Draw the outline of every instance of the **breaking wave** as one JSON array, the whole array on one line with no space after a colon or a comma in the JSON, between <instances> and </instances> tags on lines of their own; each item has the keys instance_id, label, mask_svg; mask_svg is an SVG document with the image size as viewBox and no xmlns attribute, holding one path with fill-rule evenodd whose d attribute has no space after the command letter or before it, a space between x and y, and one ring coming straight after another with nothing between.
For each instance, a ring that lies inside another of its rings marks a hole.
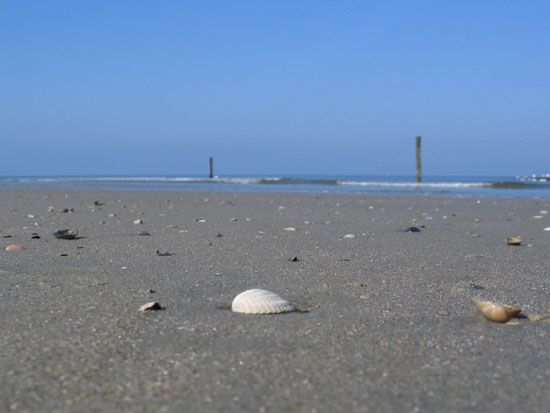
<instances>
[{"instance_id":1,"label":"breaking wave","mask_svg":"<svg viewBox=\"0 0 550 413\"><path fill-rule=\"evenodd\" d=\"M118 190L122 189L153 190L211 190L216 187L220 189L252 191L272 188L282 190L329 191L361 191L410 193L439 192L476 195L480 194L515 194L536 192L540 196L549 196L550 182L540 181L531 181L509 178L439 178L429 177L418 184L412 177L348 176L335 177L313 176L231 177L216 177L212 178L192 176L96 176L94 177L0 177L0 187L35 187L85 189L89 188L98 189L104 188Z\"/></svg>"}]
</instances>

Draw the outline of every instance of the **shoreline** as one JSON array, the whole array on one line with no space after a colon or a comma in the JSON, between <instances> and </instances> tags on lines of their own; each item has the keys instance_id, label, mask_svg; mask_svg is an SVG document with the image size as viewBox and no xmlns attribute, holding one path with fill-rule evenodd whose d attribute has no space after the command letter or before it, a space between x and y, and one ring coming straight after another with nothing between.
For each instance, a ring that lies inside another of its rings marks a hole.
<instances>
[{"instance_id":1,"label":"shoreline","mask_svg":"<svg viewBox=\"0 0 550 413\"><path fill-rule=\"evenodd\" d=\"M544 385L550 381L549 322L522 318L503 325L487 322L471 302L477 297L518 304L525 314L550 314L548 267L550 260L550 216L550 199L416 197L355 194L316 194L265 192L146 192L4 189L0 190L0 309L2 316L0 405L7 411L78 411L84 406L91 411L351 411L525 411L542 412L550 403L550 394ZM266 288L310 311L262 317L226 312L234 296L248 288ZM78 228L79 240L57 240L50 233L60 228ZM142 314L137 309L148 301L157 301L166 309ZM507 235L521 235L524 243L517 248L505 245ZM25 249L17 253L4 251L5 246L16 243ZM411 225L421 228L419 233L402 232ZM170 256L156 256L155 250L170 252ZM150 232L150 236L136 235L139 230Z\"/></svg>"},{"instance_id":2,"label":"shoreline","mask_svg":"<svg viewBox=\"0 0 550 413\"><path fill-rule=\"evenodd\" d=\"M240 176L232 175L209 178L202 176L118 176L58 177L0 177L0 189L17 189L29 188L35 190L81 190L92 191L96 190L154 192L232 192L322 194L372 196L386 196L421 197L425 196L444 197L515 198L528 199L550 199L550 184L527 182L512 177L498 176L477 177L473 176L427 176L419 184L412 176L357 175L322 175Z\"/></svg>"}]
</instances>

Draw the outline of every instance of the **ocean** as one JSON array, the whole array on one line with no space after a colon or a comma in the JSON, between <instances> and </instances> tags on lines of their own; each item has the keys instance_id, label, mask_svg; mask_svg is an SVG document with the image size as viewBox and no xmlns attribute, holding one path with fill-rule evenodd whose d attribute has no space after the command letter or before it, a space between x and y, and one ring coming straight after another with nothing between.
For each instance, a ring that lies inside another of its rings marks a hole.
<instances>
[{"instance_id":1,"label":"ocean","mask_svg":"<svg viewBox=\"0 0 550 413\"><path fill-rule=\"evenodd\" d=\"M422 183L418 184L413 176L387 176L365 175L343 176L320 176L308 175L280 176L220 176L211 179L203 176L82 176L60 177L0 177L0 188L54 189L59 190L100 190L123 191L223 191L238 192L242 191L322 193L334 194L339 193L366 195L419 196L488 197L525 198L550 198L550 181L530 181L512 177L424 177Z\"/></svg>"}]
</instances>

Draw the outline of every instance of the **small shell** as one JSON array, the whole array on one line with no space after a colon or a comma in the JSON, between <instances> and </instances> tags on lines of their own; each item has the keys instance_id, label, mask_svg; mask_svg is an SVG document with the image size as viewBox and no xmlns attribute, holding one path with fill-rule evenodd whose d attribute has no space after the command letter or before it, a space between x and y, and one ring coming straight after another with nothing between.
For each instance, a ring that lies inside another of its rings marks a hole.
<instances>
[{"instance_id":1,"label":"small shell","mask_svg":"<svg viewBox=\"0 0 550 413\"><path fill-rule=\"evenodd\" d=\"M488 320L495 322L504 323L508 321L512 318L517 316L521 311L521 309L517 307L504 305L488 301L474 300L476 306Z\"/></svg>"},{"instance_id":2,"label":"small shell","mask_svg":"<svg viewBox=\"0 0 550 413\"><path fill-rule=\"evenodd\" d=\"M5 249L7 251L15 252L19 252L23 250L23 247L17 244L10 244L12 245L8 245Z\"/></svg>"},{"instance_id":3,"label":"small shell","mask_svg":"<svg viewBox=\"0 0 550 413\"><path fill-rule=\"evenodd\" d=\"M290 312L295 311L295 307L275 293L261 289L252 289L243 292L235 297L232 303L232 311L234 312L254 314L272 314Z\"/></svg>"},{"instance_id":4,"label":"small shell","mask_svg":"<svg viewBox=\"0 0 550 413\"><path fill-rule=\"evenodd\" d=\"M522 238L519 236L510 236L505 238L508 245L513 246L517 246L521 245L522 241Z\"/></svg>"},{"instance_id":5,"label":"small shell","mask_svg":"<svg viewBox=\"0 0 550 413\"><path fill-rule=\"evenodd\" d=\"M161 305L157 302L151 302L144 304L138 309L143 312L145 311L160 310L162 310L163 309Z\"/></svg>"}]
</instances>

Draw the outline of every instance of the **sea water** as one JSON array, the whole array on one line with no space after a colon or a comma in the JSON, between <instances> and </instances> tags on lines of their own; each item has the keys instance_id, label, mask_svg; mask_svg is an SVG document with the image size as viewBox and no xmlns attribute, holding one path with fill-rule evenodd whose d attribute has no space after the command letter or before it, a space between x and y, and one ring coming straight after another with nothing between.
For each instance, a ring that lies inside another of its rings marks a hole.
<instances>
[{"instance_id":1,"label":"sea water","mask_svg":"<svg viewBox=\"0 0 550 413\"><path fill-rule=\"evenodd\" d=\"M272 176L220 176L212 178L201 176L99 176L41 177L0 177L0 188L23 188L69 190L156 191L226 191L273 192L337 193L403 196L441 196L474 197L550 198L550 182L530 182L511 177L441 177L427 176L418 184L413 176L393 176L359 175L347 176L317 175L274 175Z\"/></svg>"}]
</instances>

